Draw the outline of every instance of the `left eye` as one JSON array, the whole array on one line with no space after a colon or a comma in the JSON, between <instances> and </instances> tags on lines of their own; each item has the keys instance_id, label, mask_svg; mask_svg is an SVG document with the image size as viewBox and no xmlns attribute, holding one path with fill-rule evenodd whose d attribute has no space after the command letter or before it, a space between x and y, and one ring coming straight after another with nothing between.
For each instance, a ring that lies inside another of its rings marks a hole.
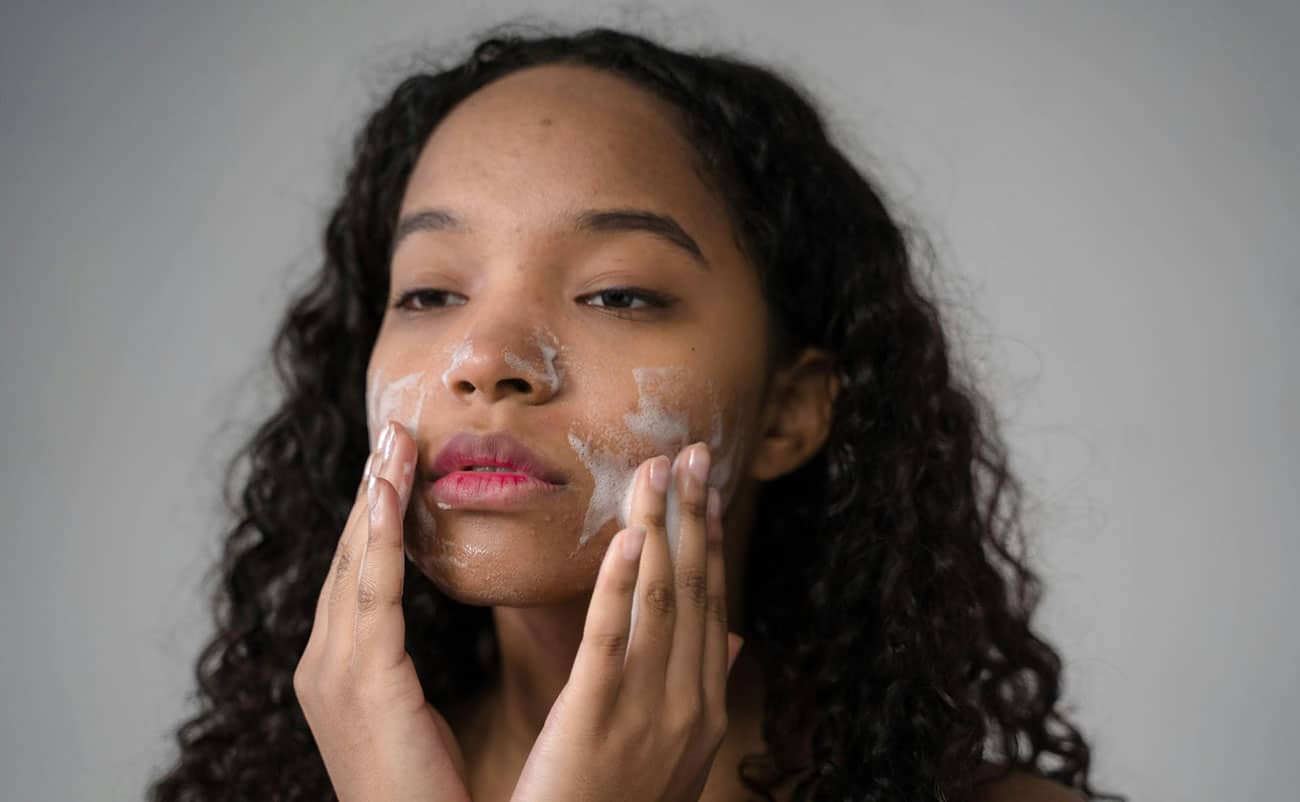
<instances>
[{"instance_id":1,"label":"left eye","mask_svg":"<svg viewBox=\"0 0 1300 802\"><path fill-rule=\"evenodd\" d=\"M670 305L669 300L660 294L635 288L626 288L620 287L601 291L582 297L587 298L602 298L605 302L595 306L619 310L625 310L642 309L647 307L660 308L665 308ZM624 304L635 300L642 300L644 305L638 308Z\"/></svg>"},{"instance_id":2,"label":"left eye","mask_svg":"<svg viewBox=\"0 0 1300 802\"><path fill-rule=\"evenodd\" d=\"M393 305L395 308L414 311L421 311L431 306L438 307L446 305L437 302L455 294L444 290L424 289L418 289L403 293ZM428 302L430 298L437 299L432 303ZM453 303L449 305L461 305L458 303Z\"/></svg>"}]
</instances>

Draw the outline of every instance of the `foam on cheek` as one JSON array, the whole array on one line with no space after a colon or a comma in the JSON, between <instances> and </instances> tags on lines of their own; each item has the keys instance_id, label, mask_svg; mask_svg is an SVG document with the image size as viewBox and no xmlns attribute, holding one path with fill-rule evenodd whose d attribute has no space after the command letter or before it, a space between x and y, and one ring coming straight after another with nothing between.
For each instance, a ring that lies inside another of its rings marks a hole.
<instances>
[{"instance_id":1,"label":"foam on cheek","mask_svg":"<svg viewBox=\"0 0 1300 802\"><path fill-rule=\"evenodd\" d=\"M575 556L578 552L604 523L614 517L618 517L624 527L630 516L631 487L635 477L635 465L628 454L600 449L571 432L567 436L570 445L592 475L593 489L577 546L569 556Z\"/></svg>"},{"instance_id":2,"label":"foam on cheek","mask_svg":"<svg viewBox=\"0 0 1300 802\"><path fill-rule=\"evenodd\" d=\"M427 391L426 373L414 372L401 377L388 384L380 395L377 406L378 417L376 421L377 426L381 427L390 419L396 419L403 425L413 438L418 437L418 427Z\"/></svg>"},{"instance_id":3,"label":"foam on cheek","mask_svg":"<svg viewBox=\"0 0 1300 802\"><path fill-rule=\"evenodd\" d=\"M617 518L622 529L630 522L636 469L640 462L637 455L645 453L647 442L656 453L675 455L689 442L689 420L685 414L674 412L661 402L667 388L679 384L685 376L685 368L673 366L634 368L633 373L638 389L638 409L624 415L622 429L606 427L602 441L613 446L596 447L591 439L585 440L573 432L568 433L570 444L591 473L594 486L578 545L571 557L609 520ZM665 515L671 532L675 532L676 512L677 507L675 493L670 492Z\"/></svg>"},{"instance_id":4,"label":"foam on cheek","mask_svg":"<svg viewBox=\"0 0 1300 802\"><path fill-rule=\"evenodd\" d=\"M670 366L650 368L645 367L632 369L638 390L638 410L623 416L628 430L654 442L659 447L660 453L666 453L675 445L677 450L689 444L689 422L686 416L667 409L654 394L667 386L672 386L674 378L679 385L685 374L684 368Z\"/></svg>"}]
</instances>

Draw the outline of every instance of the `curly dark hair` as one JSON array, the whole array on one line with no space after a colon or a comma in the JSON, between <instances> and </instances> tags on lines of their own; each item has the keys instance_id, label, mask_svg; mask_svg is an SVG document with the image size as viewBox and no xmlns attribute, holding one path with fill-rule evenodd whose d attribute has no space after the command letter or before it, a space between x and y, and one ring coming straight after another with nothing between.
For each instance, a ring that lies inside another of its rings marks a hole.
<instances>
[{"instance_id":1,"label":"curly dark hair","mask_svg":"<svg viewBox=\"0 0 1300 802\"><path fill-rule=\"evenodd\" d=\"M426 139L457 102L499 77L537 64L583 64L625 77L670 103L698 157L697 171L726 201L736 241L758 271L776 328L778 362L811 345L836 355L841 384L828 441L813 459L761 488L747 571L750 649L762 662L768 688L763 726L767 752L747 755L737 768L746 787L770 800L776 787L794 779L793 800L967 800L982 769L1027 771L1077 789L1090 799L1125 799L1089 787L1090 747L1060 708L1062 659L1030 626L1042 583L1025 563L1020 492L982 395L956 378L938 308L918 287L917 246L887 209L880 192L830 139L822 115L795 80L729 55L676 52L639 35L603 27L563 35L514 22L485 31L464 60L405 77L369 117L354 141L351 165L324 232L323 263L277 329L272 355L284 400L229 462L222 492L237 522L227 531L213 601L216 629L195 667L201 711L178 727L179 758L148 790L151 800L319 800L336 798L291 683L312 627L314 607L368 451L364 372L385 308L391 242L404 187ZM408 560L403 607L407 642L427 697L438 708L483 688L498 653L489 608L463 605L446 596ZM791 759L799 731L813 733L811 761ZM799 551L781 545L782 533L804 532Z\"/></svg>"}]
</instances>

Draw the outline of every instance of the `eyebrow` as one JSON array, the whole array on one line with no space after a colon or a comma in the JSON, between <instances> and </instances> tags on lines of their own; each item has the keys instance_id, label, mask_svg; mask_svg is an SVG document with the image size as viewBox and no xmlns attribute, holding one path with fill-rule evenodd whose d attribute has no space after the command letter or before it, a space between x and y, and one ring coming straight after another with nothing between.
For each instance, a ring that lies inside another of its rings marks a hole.
<instances>
[{"instance_id":1,"label":"eyebrow","mask_svg":"<svg viewBox=\"0 0 1300 802\"><path fill-rule=\"evenodd\" d=\"M671 216L643 209L631 208L591 209L582 211L570 220L570 231L576 233L622 232L643 232L652 234L690 254L697 266L706 271L712 269L696 240ZM412 233L423 231L432 232L447 231L468 232L473 231L466 223L448 210L439 208L424 208L400 219L394 234L390 254L394 252L401 241Z\"/></svg>"}]
</instances>

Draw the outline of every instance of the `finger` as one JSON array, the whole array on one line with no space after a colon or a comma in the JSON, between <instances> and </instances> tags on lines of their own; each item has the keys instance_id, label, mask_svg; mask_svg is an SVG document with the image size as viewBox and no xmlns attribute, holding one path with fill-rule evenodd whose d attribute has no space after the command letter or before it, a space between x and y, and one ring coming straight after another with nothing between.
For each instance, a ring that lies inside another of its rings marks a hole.
<instances>
[{"instance_id":1,"label":"finger","mask_svg":"<svg viewBox=\"0 0 1300 802\"><path fill-rule=\"evenodd\" d=\"M412 476L416 444L399 423L392 436L390 457L385 461L376 484L376 498L366 526L368 534L358 573L356 627L353 652L355 660L371 662L375 667L389 668L406 658L404 617L401 609L405 570L403 514Z\"/></svg>"},{"instance_id":2,"label":"finger","mask_svg":"<svg viewBox=\"0 0 1300 802\"><path fill-rule=\"evenodd\" d=\"M367 509L366 492L367 481L378 458L377 452L372 452L366 460L351 510L341 532L319 593L315 608L313 626L304 653L304 658L322 649L328 634L329 603L333 590L335 573L345 551L345 546L350 534L356 528L358 520L362 520Z\"/></svg>"},{"instance_id":3,"label":"finger","mask_svg":"<svg viewBox=\"0 0 1300 802\"><path fill-rule=\"evenodd\" d=\"M642 527L634 526L619 531L611 541L602 561L585 622L583 635L571 674L574 687L580 689L581 699L595 710L607 710L612 707L622 681L623 670L630 630L629 615L635 593L639 564L646 533Z\"/></svg>"},{"instance_id":4,"label":"finger","mask_svg":"<svg viewBox=\"0 0 1300 802\"><path fill-rule=\"evenodd\" d=\"M660 455L647 462L634 495L629 524L643 526L646 532L634 597L634 611L624 675L624 686L642 703L649 703L661 696L664 689L664 675L674 627L676 603L674 581L665 528L667 496L671 491L671 464L666 456Z\"/></svg>"},{"instance_id":5,"label":"finger","mask_svg":"<svg viewBox=\"0 0 1300 802\"><path fill-rule=\"evenodd\" d=\"M368 517L370 508L376 500L377 483L393 453L393 442L396 425L390 420L382 431L378 444L379 452L368 480L358 520L346 532L338 559L334 567L328 605L328 638L325 650L337 658L349 655L354 646L357 604L357 584L361 561L369 531Z\"/></svg>"},{"instance_id":6,"label":"finger","mask_svg":"<svg viewBox=\"0 0 1300 802\"><path fill-rule=\"evenodd\" d=\"M393 420L394 432L391 446L392 454L381 474L396 489L399 503L398 510L400 515L404 515L408 506L413 480L415 462L418 455L418 445L406 427L400 423Z\"/></svg>"},{"instance_id":7,"label":"finger","mask_svg":"<svg viewBox=\"0 0 1300 802\"><path fill-rule=\"evenodd\" d=\"M707 510L707 574L708 592L703 663L704 667L704 709L722 713L726 708L726 682L729 670L726 580L720 495L717 488L709 488Z\"/></svg>"},{"instance_id":8,"label":"finger","mask_svg":"<svg viewBox=\"0 0 1300 802\"><path fill-rule=\"evenodd\" d=\"M708 587L706 556L706 511L708 494L707 479L710 463L710 455L706 444L701 442L692 445L683 451L676 463L672 480L679 499L676 516L669 516L668 526L676 519L676 551L674 559L674 570L677 604L673 638L667 666L667 684L672 693L699 694L704 673L701 663L704 641Z\"/></svg>"},{"instance_id":9,"label":"finger","mask_svg":"<svg viewBox=\"0 0 1300 802\"><path fill-rule=\"evenodd\" d=\"M647 478L648 472L653 469L657 476L663 465L665 458L656 457L645 461L638 467L634 475L632 484L631 497L629 501L628 522L629 526L638 525L644 527L644 523L637 523L645 516L640 511L644 508L637 503L644 495L642 488L649 481L654 481L654 476ZM638 595L634 592L632 600L630 619L629 646L631 637L635 634L639 607ZM668 469L671 474L671 464Z\"/></svg>"}]
</instances>

